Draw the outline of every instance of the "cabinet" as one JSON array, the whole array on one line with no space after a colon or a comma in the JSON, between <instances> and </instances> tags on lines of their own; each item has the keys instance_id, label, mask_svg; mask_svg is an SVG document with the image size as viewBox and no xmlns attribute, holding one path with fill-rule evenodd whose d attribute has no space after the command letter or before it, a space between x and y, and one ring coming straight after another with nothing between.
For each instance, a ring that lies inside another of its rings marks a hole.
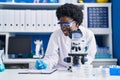
<instances>
[{"instance_id":1,"label":"cabinet","mask_svg":"<svg viewBox=\"0 0 120 80\"><path fill-rule=\"evenodd\" d=\"M29 4L21 3L0 3L0 32L1 34L4 33L6 37L5 45L6 43L5 52L5 62L8 63L13 63L14 61L14 59L12 59L13 61L10 61L8 53L8 41L9 36L15 36L17 35L15 34L31 34L36 33L38 34L51 33L56 30L60 28L59 27L57 23L57 19L55 15L55 11L57 7L58 7L63 4L61 3L53 3L55 4L49 3L27 3ZM112 29L111 24L112 26L111 15L111 3L86 3L82 4L78 3L74 3L77 5L83 10L84 15L84 19L82 25L83 26L88 28L93 31L96 37L97 43L97 45L101 47L102 45L102 50L100 51L105 50L103 48L104 45L106 47L107 45L108 53L110 53L111 55L111 59L96 59L93 63L101 61L102 60L107 62L103 65L108 64L110 63L107 61L113 61L113 64L116 64L117 60L112 57ZM20 59L21 60L20 62L18 58L18 61L20 64L23 59ZM102 53L106 54L104 51ZM27 61L27 59L25 59L23 60ZM35 62L34 58L33 61L34 62ZM25 63L29 63L29 60L28 62ZM8 36L6 35L10 35ZM16 60L17 62L17 59Z\"/></svg>"},{"instance_id":2,"label":"cabinet","mask_svg":"<svg viewBox=\"0 0 120 80\"><path fill-rule=\"evenodd\" d=\"M111 54L111 59L112 57L112 53L113 55L112 50L112 23L111 16L112 18L111 13L111 3L103 4L104 3L100 3L98 4L85 4L84 10L85 10L84 14L85 14L84 18L85 18L84 22L85 21L84 25L88 27L89 29L93 31L96 37L96 39L98 47L98 53L102 53L104 58L107 58L107 54L105 57L104 54L105 53L111 53L110 54L110 55L108 54L109 57L109 59ZM103 56L101 55L97 54L100 56ZM100 58L99 56L98 58Z\"/></svg>"}]
</instances>

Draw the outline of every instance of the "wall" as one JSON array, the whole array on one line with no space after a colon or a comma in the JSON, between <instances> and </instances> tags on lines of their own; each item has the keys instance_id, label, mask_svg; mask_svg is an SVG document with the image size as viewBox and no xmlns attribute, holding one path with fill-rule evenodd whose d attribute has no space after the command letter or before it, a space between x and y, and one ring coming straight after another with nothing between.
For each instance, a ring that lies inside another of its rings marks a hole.
<instances>
[{"instance_id":1,"label":"wall","mask_svg":"<svg viewBox=\"0 0 120 80\"><path fill-rule=\"evenodd\" d=\"M114 54L113 53L114 58L117 58L118 60L118 65L120 65L120 0L111 0L112 4L112 23L113 37L113 52Z\"/></svg>"}]
</instances>

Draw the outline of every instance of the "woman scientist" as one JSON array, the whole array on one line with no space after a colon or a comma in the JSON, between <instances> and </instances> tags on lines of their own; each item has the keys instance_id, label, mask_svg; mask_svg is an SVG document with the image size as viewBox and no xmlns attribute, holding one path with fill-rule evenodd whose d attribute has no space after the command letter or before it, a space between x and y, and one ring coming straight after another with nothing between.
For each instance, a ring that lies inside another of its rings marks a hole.
<instances>
[{"instance_id":1,"label":"woman scientist","mask_svg":"<svg viewBox=\"0 0 120 80\"><path fill-rule=\"evenodd\" d=\"M82 36L81 37L82 41L79 43L84 42L85 42L86 47L87 45L87 50L85 51L89 54L84 58L87 59L85 63L86 64L91 64L94 59L97 48L96 50L96 43L95 38L93 32L84 27L80 26L83 20L83 14L81 8L75 5L70 3L67 3L57 8L56 15L59 21L58 24L60 24L60 29L59 29L52 33L50 38L49 41L45 56L42 60L37 60L35 65L36 69L42 69L58 67L67 67L67 63L65 61L64 63L64 58L68 57L68 53L70 53L71 49L71 32L74 31L80 32Z\"/></svg>"}]
</instances>

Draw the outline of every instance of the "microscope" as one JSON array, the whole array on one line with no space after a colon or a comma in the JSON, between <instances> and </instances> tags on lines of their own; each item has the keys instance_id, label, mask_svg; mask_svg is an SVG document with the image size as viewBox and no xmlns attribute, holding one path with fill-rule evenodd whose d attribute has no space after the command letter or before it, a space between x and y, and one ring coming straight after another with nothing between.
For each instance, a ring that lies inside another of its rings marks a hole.
<instances>
[{"instance_id":1,"label":"microscope","mask_svg":"<svg viewBox=\"0 0 120 80\"><path fill-rule=\"evenodd\" d=\"M69 56L67 60L68 60L69 64L68 69L70 71L72 71L72 67L75 66L79 66L84 64L85 62L84 58L86 57L84 56L87 56L86 50L86 46L85 42L81 37L83 36L81 32L80 31L81 30L76 31L70 34L72 35L71 38L71 50L69 54L68 52L68 56Z\"/></svg>"}]
</instances>

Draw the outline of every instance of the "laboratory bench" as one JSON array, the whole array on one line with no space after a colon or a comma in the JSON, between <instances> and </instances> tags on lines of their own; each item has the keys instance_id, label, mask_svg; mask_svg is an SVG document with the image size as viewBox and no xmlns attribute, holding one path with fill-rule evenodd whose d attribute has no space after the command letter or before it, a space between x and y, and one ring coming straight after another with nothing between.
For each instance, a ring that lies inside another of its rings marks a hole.
<instances>
[{"instance_id":1,"label":"laboratory bench","mask_svg":"<svg viewBox=\"0 0 120 80\"><path fill-rule=\"evenodd\" d=\"M35 64L35 61L38 59L31 59L27 58L29 59L5 59L3 60L5 64L7 69L19 69L17 68L21 69L25 69L23 68L29 69L27 68L32 69L33 69ZM98 67L102 65L117 65L117 59L95 59L92 64L94 68L95 67Z\"/></svg>"},{"instance_id":2,"label":"laboratory bench","mask_svg":"<svg viewBox=\"0 0 120 80\"><path fill-rule=\"evenodd\" d=\"M20 74L18 73L26 70L24 69L7 69L3 72L0 72L0 80L120 80L120 76L109 76L103 77L101 76L102 74L98 76L91 76L93 77L85 76L80 76L84 73L76 72L69 72L65 70L59 69L53 73L51 74Z\"/></svg>"}]
</instances>

